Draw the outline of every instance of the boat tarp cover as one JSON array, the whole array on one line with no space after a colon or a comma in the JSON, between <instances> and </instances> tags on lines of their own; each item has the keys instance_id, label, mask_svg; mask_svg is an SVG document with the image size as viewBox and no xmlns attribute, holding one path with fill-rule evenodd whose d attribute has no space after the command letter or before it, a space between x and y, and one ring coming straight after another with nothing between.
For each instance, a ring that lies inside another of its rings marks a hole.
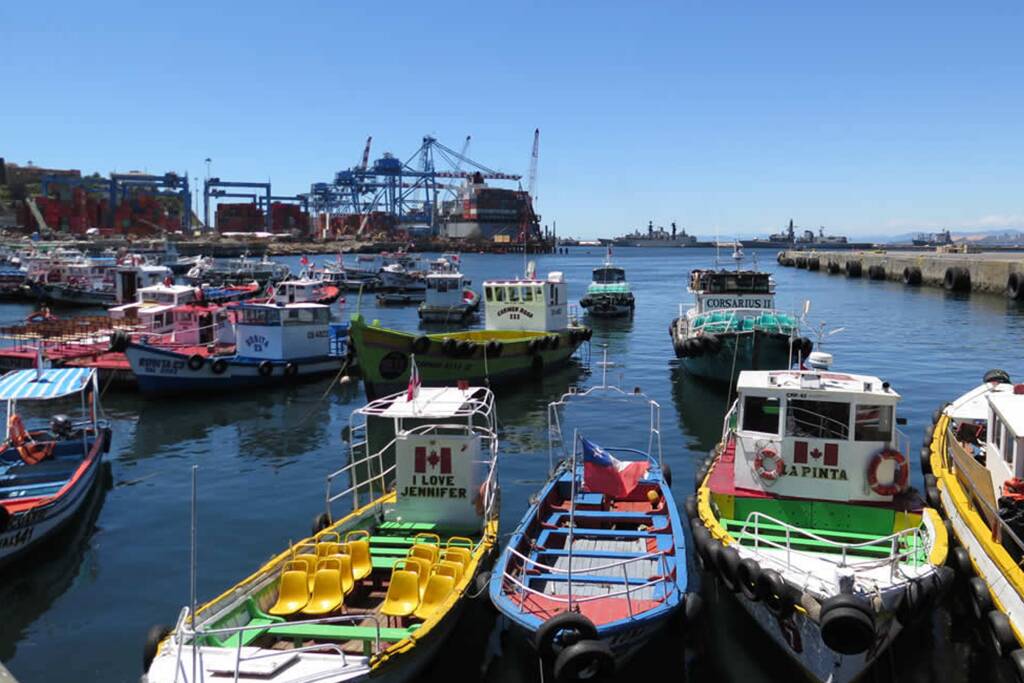
<instances>
[{"instance_id":1,"label":"boat tarp cover","mask_svg":"<svg viewBox=\"0 0 1024 683\"><path fill-rule=\"evenodd\" d=\"M0 380L0 400L48 400L78 393L84 390L91 380L94 370L90 368L62 368L58 369L46 369L39 371L35 369L15 370L7 373Z\"/></svg>"}]
</instances>

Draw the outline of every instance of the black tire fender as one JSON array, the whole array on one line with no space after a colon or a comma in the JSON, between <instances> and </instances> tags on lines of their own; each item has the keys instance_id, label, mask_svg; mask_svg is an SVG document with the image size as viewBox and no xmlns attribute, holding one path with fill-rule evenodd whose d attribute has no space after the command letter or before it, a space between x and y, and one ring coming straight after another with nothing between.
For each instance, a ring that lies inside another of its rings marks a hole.
<instances>
[{"instance_id":1,"label":"black tire fender","mask_svg":"<svg viewBox=\"0 0 1024 683\"><path fill-rule=\"evenodd\" d=\"M845 270L848 277L853 278L860 278L862 274L862 265L860 261L847 261L845 265Z\"/></svg>"},{"instance_id":2,"label":"black tire fender","mask_svg":"<svg viewBox=\"0 0 1024 683\"><path fill-rule=\"evenodd\" d=\"M117 331L112 334L110 338L110 343L109 350L112 352L120 353L124 352L127 347L129 340L128 335L123 331Z\"/></svg>"},{"instance_id":3,"label":"black tire fender","mask_svg":"<svg viewBox=\"0 0 1024 683\"><path fill-rule=\"evenodd\" d=\"M603 680L609 677L615 670L615 659L609 645L603 641L588 639L576 643L566 648L558 655L553 668L554 678L557 683L572 683L585 680Z\"/></svg>"},{"instance_id":4,"label":"black tire fender","mask_svg":"<svg viewBox=\"0 0 1024 683\"><path fill-rule=\"evenodd\" d=\"M931 450L928 446L923 446L920 451L920 464L922 472L926 474L931 474L932 470L930 460L931 454Z\"/></svg>"},{"instance_id":5,"label":"black tire fender","mask_svg":"<svg viewBox=\"0 0 1024 683\"><path fill-rule=\"evenodd\" d=\"M715 354L721 351L722 345L721 339L717 335L711 334L705 334L703 337L703 345L709 353Z\"/></svg>"},{"instance_id":6,"label":"black tire fender","mask_svg":"<svg viewBox=\"0 0 1024 683\"><path fill-rule=\"evenodd\" d=\"M413 353L420 354L426 353L429 350L431 342L430 338L424 335L422 335L414 339L411 348Z\"/></svg>"},{"instance_id":7,"label":"black tire fender","mask_svg":"<svg viewBox=\"0 0 1024 683\"><path fill-rule=\"evenodd\" d=\"M822 603L819 622L822 639L826 646L836 652L846 655L853 655L865 652L873 645L875 638L875 623L874 614L869 604L862 598L847 594L839 594L829 598Z\"/></svg>"},{"instance_id":8,"label":"black tire fender","mask_svg":"<svg viewBox=\"0 0 1024 683\"><path fill-rule=\"evenodd\" d=\"M541 658L549 662L557 653L558 648L566 648L581 641L596 638L597 630L594 624L585 616L576 612L563 612L553 616L540 625L534 636L534 646Z\"/></svg>"},{"instance_id":9,"label":"black tire fender","mask_svg":"<svg viewBox=\"0 0 1024 683\"><path fill-rule=\"evenodd\" d=\"M1013 300L1019 300L1024 298L1024 276L1016 272L1011 272L1008 277L1006 288L1006 296Z\"/></svg>"},{"instance_id":10,"label":"black tire fender","mask_svg":"<svg viewBox=\"0 0 1024 683\"><path fill-rule=\"evenodd\" d=\"M703 607L703 601L699 594L692 592L686 592L683 598L684 605L683 610L686 624L692 625L696 623Z\"/></svg>"},{"instance_id":11,"label":"black tire fender","mask_svg":"<svg viewBox=\"0 0 1024 683\"><path fill-rule=\"evenodd\" d=\"M709 551L711 543L716 543L718 542L711 538L710 533L698 520L694 520L691 524L691 534L693 539L694 549L703 564L705 569L709 570L712 569L712 559Z\"/></svg>"},{"instance_id":12,"label":"black tire fender","mask_svg":"<svg viewBox=\"0 0 1024 683\"><path fill-rule=\"evenodd\" d=\"M761 570L757 586L758 598L775 614L784 617L788 615L793 608L795 602L791 590L779 572L773 569Z\"/></svg>"},{"instance_id":13,"label":"black tire fender","mask_svg":"<svg viewBox=\"0 0 1024 683\"><path fill-rule=\"evenodd\" d=\"M504 347L502 343L496 340L492 340L487 343L486 348L487 353L490 357L494 357L496 358L501 356Z\"/></svg>"},{"instance_id":14,"label":"black tire fender","mask_svg":"<svg viewBox=\"0 0 1024 683\"><path fill-rule=\"evenodd\" d=\"M968 551L961 546L950 549L947 558L947 565L954 569L958 577L967 578L974 575L973 566Z\"/></svg>"},{"instance_id":15,"label":"black tire fender","mask_svg":"<svg viewBox=\"0 0 1024 683\"><path fill-rule=\"evenodd\" d=\"M290 377L295 377L298 373L298 366L293 362L287 362L284 367L283 371L285 376Z\"/></svg>"},{"instance_id":16,"label":"black tire fender","mask_svg":"<svg viewBox=\"0 0 1024 683\"><path fill-rule=\"evenodd\" d=\"M1016 639L1009 620L1007 616L1003 612L996 610L991 610L986 614L985 621L988 631L990 643L998 657L1002 657L1004 653L1008 653L1016 644Z\"/></svg>"},{"instance_id":17,"label":"black tire fender","mask_svg":"<svg viewBox=\"0 0 1024 683\"><path fill-rule=\"evenodd\" d=\"M816 257L807 259L807 269L810 271L820 271L820 259Z\"/></svg>"},{"instance_id":18,"label":"black tire fender","mask_svg":"<svg viewBox=\"0 0 1024 683\"><path fill-rule=\"evenodd\" d=\"M947 291L958 292L969 292L971 289L971 280L969 271L961 267L950 267L945 270L943 281L943 286Z\"/></svg>"},{"instance_id":19,"label":"black tire fender","mask_svg":"<svg viewBox=\"0 0 1024 683\"><path fill-rule=\"evenodd\" d=\"M326 512L322 512L314 518L312 525L312 533L314 536L331 525L331 520L330 515Z\"/></svg>"},{"instance_id":20,"label":"black tire fender","mask_svg":"<svg viewBox=\"0 0 1024 683\"><path fill-rule=\"evenodd\" d=\"M1024 683L1024 649L1017 648L1008 654L1007 657L1012 670L1018 683Z\"/></svg>"},{"instance_id":21,"label":"black tire fender","mask_svg":"<svg viewBox=\"0 0 1024 683\"><path fill-rule=\"evenodd\" d=\"M662 479L666 487L671 488L673 479L671 466L666 463L661 466L661 471Z\"/></svg>"},{"instance_id":22,"label":"black tire fender","mask_svg":"<svg viewBox=\"0 0 1024 683\"><path fill-rule=\"evenodd\" d=\"M912 286L919 286L922 282L922 274L920 268L913 266L909 266L903 269L903 281L905 285Z\"/></svg>"},{"instance_id":23,"label":"black tire fender","mask_svg":"<svg viewBox=\"0 0 1024 683\"><path fill-rule=\"evenodd\" d=\"M148 630L144 644L143 653L143 671L147 673L157 653L159 645L172 631L171 627L164 625L153 625Z\"/></svg>"},{"instance_id":24,"label":"black tire fender","mask_svg":"<svg viewBox=\"0 0 1024 683\"><path fill-rule=\"evenodd\" d=\"M187 364L189 368L194 371L197 371L201 369L205 363L205 359L199 354L192 354L188 359Z\"/></svg>"},{"instance_id":25,"label":"black tire fender","mask_svg":"<svg viewBox=\"0 0 1024 683\"><path fill-rule=\"evenodd\" d=\"M757 589L760 579L761 569L757 562L751 558L744 558L740 562L737 569L737 583L742 594L749 600L756 602L759 598L759 594Z\"/></svg>"},{"instance_id":26,"label":"black tire fender","mask_svg":"<svg viewBox=\"0 0 1024 683\"><path fill-rule=\"evenodd\" d=\"M259 375L265 377L271 375L273 371L273 365L269 360L264 360L258 364L257 368Z\"/></svg>"},{"instance_id":27,"label":"black tire fender","mask_svg":"<svg viewBox=\"0 0 1024 683\"><path fill-rule=\"evenodd\" d=\"M686 496L684 503L684 510L688 518L695 521L698 517L697 506L697 500L695 495Z\"/></svg>"},{"instance_id":28,"label":"black tire fender","mask_svg":"<svg viewBox=\"0 0 1024 683\"><path fill-rule=\"evenodd\" d=\"M442 351L446 354L450 356L455 354L457 350L458 346L458 342L453 338L446 338L442 344Z\"/></svg>"},{"instance_id":29,"label":"black tire fender","mask_svg":"<svg viewBox=\"0 0 1024 683\"><path fill-rule=\"evenodd\" d=\"M724 585L729 591L734 593L739 590L738 577L738 571L741 559L737 550L732 547L724 547L718 555L716 559L716 565L720 577Z\"/></svg>"},{"instance_id":30,"label":"black tire fender","mask_svg":"<svg viewBox=\"0 0 1024 683\"><path fill-rule=\"evenodd\" d=\"M218 358L212 362L211 369L214 374L223 374L227 368L228 364L226 360L222 358Z\"/></svg>"},{"instance_id":31,"label":"black tire fender","mask_svg":"<svg viewBox=\"0 0 1024 683\"><path fill-rule=\"evenodd\" d=\"M980 621L984 619L986 614L993 609L993 605L990 592L987 583L979 577L971 577L967 583L968 595L970 599L971 607L976 619Z\"/></svg>"}]
</instances>

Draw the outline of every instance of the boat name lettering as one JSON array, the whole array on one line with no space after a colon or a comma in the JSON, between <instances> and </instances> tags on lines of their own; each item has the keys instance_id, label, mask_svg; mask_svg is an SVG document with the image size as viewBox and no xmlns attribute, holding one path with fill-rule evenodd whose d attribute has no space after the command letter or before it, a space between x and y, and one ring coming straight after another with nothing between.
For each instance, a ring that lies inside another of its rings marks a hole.
<instances>
[{"instance_id":1,"label":"boat name lettering","mask_svg":"<svg viewBox=\"0 0 1024 683\"><path fill-rule=\"evenodd\" d=\"M245 340L247 346L258 352L263 351L265 347L269 346L269 340L262 335L254 334L247 337Z\"/></svg>"},{"instance_id":2,"label":"boat name lettering","mask_svg":"<svg viewBox=\"0 0 1024 683\"><path fill-rule=\"evenodd\" d=\"M324 338L328 337L328 332L325 330L319 330L317 331L313 331L307 332L307 339L311 339Z\"/></svg>"},{"instance_id":3,"label":"boat name lettering","mask_svg":"<svg viewBox=\"0 0 1024 683\"><path fill-rule=\"evenodd\" d=\"M402 490L399 495L407 497L462 499L467 498L467 489L456 486L455 475L438 475L414 474L411 479L411 483Z\"/></svg>"},{"instance_id":4,"label":"boat name lettering","mask_svg":"<svg viewBox=\"0 0 1024 683\"><path fill-rule=\"evenodd\" d=\"M34 509L12 516L9 521L7 528L9 530L19 529L38 522L46 517L46 510L42 509Z\"/></svg>"},{"instance_id":5,"label":"boat name lettering","mask_svg":"<svg viewBox=\"0 0 1024 683\"><path fill-rule=\"evenodd\" d=\"M144 356L139 358L139 365L141 370L148 374L166 374L177 375L178 371L185 367L185 361L175 359L148 357Z\"/></svg>"},{"instance_id":6,"label":"boat name lettering","mask_svg":"<svg viewBox=\"0 0 1024 683\"><path fill-rule=\"evenodd\" d=\"M506 306L497 311L497 316L514 315L517 317L520 315L530 318L534 317L533 313L527 309L521 306Z\"/></svg>"},{"instance_id":7,"label":"boat name lettering","mask_svg":"<svg viewBox=\"0 0 1024 683\"><path fill-rule=\"evenodd\" d=\"M806 478L823 479L847 481L848 477L845 469L821 467L816 466L804 465L798 466L794 465L790 465L786 472L786 476Z\"/></svg>"},{"instance_id":8,"label":"boat name lettering","mask_svg":"<svg viewBox=\"0 0 1024 683\"><path fill-rule=\"evenodd\" d=\"M0 548L11 548L25 544L32 538L35 527L28 527L16 533L0 537Z\"/></svg>"},{"instance_id":9,"label":"boat name lettering","mask_svg":"<svg viewBox=\"0 0 1024 683\"><path fill-rule=\"evenodd\" d=\"M768 309L772 308L772 300L768 297L745 297L737 296L733 297L717 296L703 297L703 306L705 309L724 308L737 308Z\"/></svg>"}]
</instances>

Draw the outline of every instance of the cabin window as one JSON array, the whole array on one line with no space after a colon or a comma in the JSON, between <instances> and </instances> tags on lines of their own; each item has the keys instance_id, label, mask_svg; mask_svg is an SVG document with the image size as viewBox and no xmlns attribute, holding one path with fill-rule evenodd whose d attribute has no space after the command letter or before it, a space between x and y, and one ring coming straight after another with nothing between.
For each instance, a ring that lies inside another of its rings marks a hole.
<instances>
[{"instance_id":1,"label":"cabin window","mask_svg":"<svg viewBox=\"0 0 1024 683\"><path fill-rule=\"evenodd\" d=\"M489 303L493 301L492 288L490 287L485 287L485 300Z\"/></svg>"},{"instance_id":2,"label":"cabin window","mask_svg":"<svg viewBox=\"0 0 1024 683\"><path fill-rule=\"evenodd\" d=\"M520 292L519 287L514 286L509 288L509 302L518 303L520 297L519 294Z\"/></svg>"},{"instance_id":3,"label":"cabin window","mask_svg":"<svg viewBox=\"0 0 1024 683\"><path fill-rule=\"evenodd\" d=\"M1002 422L997 414L993 414L992 422L994 423L991 432L991 437L994 444L1001 453L1003 450L1003 440L1002 442L1003 435Z\"/></svg>"},{"instance_id":4,"label":"cabin window","mask_svg":"<svg viewBox=\"0 0 1024 683\"><path fill-rule=\"evenodd\" d=\"M503 303L505 300L505 287L495 287L495 301L498 303Z\"/></svg>"},{"instance_id":5,"label":"cabin window","mask_svg":"<svg viewBox=\"0 0 1024 683\"><path fill-rule=\"evenodd\" d=\"M280 320L278 310L274 309L258 308L241 308L242 315L241 322L248 325L278 325Z\"/></svg>"},{"instance_id":6,"label":"cabin window","mask_svg":"<svg viewBox=\"0 0 1024 683\"><path fill-rule=\"evenodd\" d=\"M538 285L534 287L535 293L535 300L542 303L544 300L544 290L542 285Z\"/></svg>"},{"instance_id":7,"label":"cabin window","mask_svg":"<svg viewBox=\"0 0 1024 683\"><path fill-rule=\"evenodd\" d=\"M892 433L892 420L893 410L892 406L876 405L858 405L856 409L854 429L855 433L854 437L856 441L881 441L886 442L891 441Z\"/></svg>"},{"instance_id":8,"label":"cabin window","mask_svg":"<svg viewBox=\"0 0 1024 683\"><path fill-rule=\"evenodd\" d=\"M850 405L846 403L809 400L789 400L787 408L787 420L786 435L805 438L844 440L848 439L849 433Z\"/></svg>"},{"instance_id":9,"label":"cabin window","mask_svg":"<svg viewBox=\"0 0 1024 683\"><path fill-rule=\"evenodd\" d=\"M780 399L776 398L749 396L744 399L743 410L743 430L777 435L779 431Z\"/></svg>"},{"instance_id":10,"label":"cabin window","mask_svg":"<svg viewBox=\"0 0 1024 683\"><path fill-rule=\"evenodd\" d=\"M528 303L533 301L533 288L530 286L524 286L522 289L522 301Z\"/></svg>"}]
</instances>

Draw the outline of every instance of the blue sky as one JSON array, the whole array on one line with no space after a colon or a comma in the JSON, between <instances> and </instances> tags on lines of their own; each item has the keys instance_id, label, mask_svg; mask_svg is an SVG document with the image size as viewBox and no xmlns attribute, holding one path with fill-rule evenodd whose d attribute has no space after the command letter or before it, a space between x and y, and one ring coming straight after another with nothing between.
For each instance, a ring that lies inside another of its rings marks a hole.
<instances>
[{"instance_id":1,"label":"blue sky","mask_svg":"<svg viewBox=\"0 0 1024 683\"><path fill-rule=\"evenodd\" d=\"M534 127L541 129L537 209L564 234L596 236L674 220L696 234L736 235L772 231L787 221L842 233L880 235L949 226L956 229L1024 228L1024 3L867 2L461 3L274 2L72 3L61 0L44 3L0 3L0 39L4 55L0 117L0 155L16 163L99 170L186 171L201 177L207 155L221 179L272 180L277 194L299 192L357 162L367 135L374 135L374 157L387 150L405 159L429 133L457 150L467 134L473 138L469 156L497 169L526 174Z\"/></svg>"}]
</instances>

